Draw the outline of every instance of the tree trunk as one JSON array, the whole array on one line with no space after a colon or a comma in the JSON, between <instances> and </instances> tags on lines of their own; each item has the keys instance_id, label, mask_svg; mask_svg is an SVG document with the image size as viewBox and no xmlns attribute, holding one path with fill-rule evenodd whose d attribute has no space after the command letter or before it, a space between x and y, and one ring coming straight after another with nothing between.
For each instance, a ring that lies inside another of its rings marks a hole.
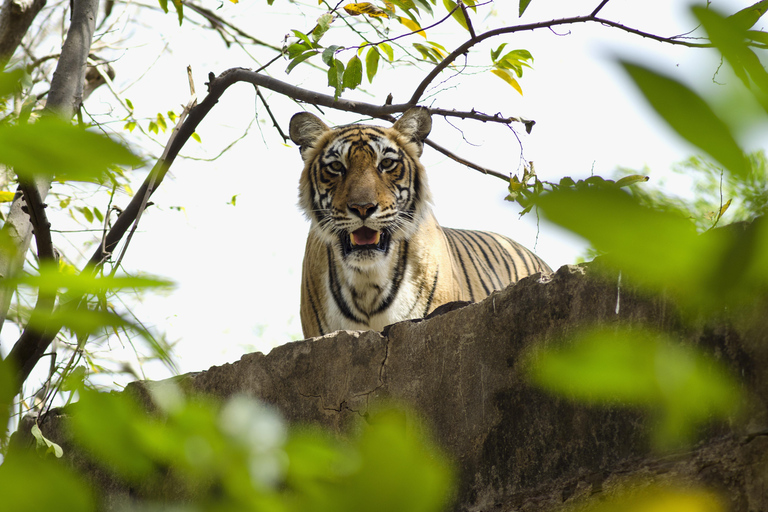
<instances>
[{"instance_id":1,"label":"tree trunk","mask_svg":"<svg viewBox=\"0 0 768 512\"><path fill-rule=\"evenodd\" d=\"M12 56L30 27L33 20L46 4L46 0L5 0L0 11L0 71L4 68Z\"/></svg>"}]
</instances>

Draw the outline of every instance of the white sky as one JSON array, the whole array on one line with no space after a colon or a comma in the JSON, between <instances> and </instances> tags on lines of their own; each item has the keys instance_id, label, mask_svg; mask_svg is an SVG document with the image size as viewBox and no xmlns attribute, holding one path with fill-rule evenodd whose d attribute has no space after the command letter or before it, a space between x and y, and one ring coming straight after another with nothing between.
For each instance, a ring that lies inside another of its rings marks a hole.
<instances>
[{"instance_id":1,"label":"white sky","mask_svg":"<svg viewBox=\"0 0 768 512\"><path fill-rule=\"evenodd\" d=\"M245 138L212 163L177 159L171 175L152 198L155 206L148 210L124 260L125 267L170 278L178 284L171 293L149 297L136 311L140 318L166 332L170 340L175 340L181 372L205 370L211 365L234 361L247 351L268 351L274 346L302 337L298 315L301 263L308 224L296 206L298 180L302 165L297 149L283 144L261 106L260 115ZM507 49L526 48L536 60L521 80L524 97L488 73L455 78L443 84L444 90L429 100L434 106L523 116L537 121L531 136L518 127L522 147L505 127L451 121L463 134L441 118L434 118L432 140L470 160L502 172L519 172L521 157L533 161L541 180L580 179L592 173L610 178L619 166L641 170L646 165L660 175L673 163L695 153L653 114L615 63L616 57L637 58L677 77L707 82L720 62L710 51L674 47L632 36L614 29L593 24L524 33L497 39L473 51L472 62L487 65L489 49L507 41ZM143 17L147 27L133 34L116 66L118 87L124 87L151 65L150 69L127 94L140 116L175 109L188 100L186 65L192 65L199 97L204 96L206 76L235 66L256 67L255 63L235 47L227 50L214 32L186 24L179 29L174 15ZM427 147L423 159L428 169L438 221L447 226L492 230L511 236L540 254L553 268L574 262L585 250L583 242L544 221L538 226L533 213L519 220L519 206L504 201L505 183L460 166ZM201 126L202 147L190 140L184 153L210 158L243 134L254 115L254 89L242 83L230 89ZM320 10L298 15L293 4L279 0L270 8L261 0L243 0L237 6L224 1L219 12L249 33L278 46L290 28L310 30ZM600 12L603 17L668 37L695 28L683 0L613 0ZM375 86L343 96L379 104L390 91L396 103L406 100L428 69L399 69L391 75L382 61ZM560 0L533 1L521 22L531 22L589 13L600 1ZM280 71L288 62L269 68L274 77L308 88L330 93L322 79L310 78L299 65L287 79ZM303 108L280 96L264 91L285 132L291 115ZM108 111L115 101L103 87L86 104L91 112ZM329 125L356 121L355 116L326 110ZM508 24L517 23L517 2L503 0L511 11L498 14ZM712 1L730 14L752 1ZM167 377L164 370L150 366L149 378ZM166 42L172 55L154 62ZM447 35L429 32L429 39L445 43ZM321 42L334 44L333 28ZM445 45L449 51L462 40ZM226 204L237 194L236 206ZM135 189L146 174L140 172Z\"/></svg>"}]
</instances>

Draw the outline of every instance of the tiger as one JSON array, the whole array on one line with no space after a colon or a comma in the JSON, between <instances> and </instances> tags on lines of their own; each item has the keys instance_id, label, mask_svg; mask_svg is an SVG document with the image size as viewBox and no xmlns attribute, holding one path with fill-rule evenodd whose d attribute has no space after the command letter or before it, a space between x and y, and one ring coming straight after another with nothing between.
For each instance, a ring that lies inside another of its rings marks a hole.
<instances>
[{"instance_id":1,"label":"tiger","mask_svg":"<svg viewBox=\"0 0 768 512\"><path fill-rule=\"evenodd\" d=\"M300 316L304 337L310 338L341 330L383 330L385 326L404 320L424 317L441 305L454 301L478 301L528 275L551 272L550 266L532 252L507 237L489 232L440 227L431 209L432 200L425 169L420 160L425 140L431 131L432 121L428 108L415 107L408 110L390 127L353 124L331 128L310 112L299 112L290 119L289 136L299 149L304 165L299 184L299 206L310 222L302 269Z\"/></svg>"}]
</instances>

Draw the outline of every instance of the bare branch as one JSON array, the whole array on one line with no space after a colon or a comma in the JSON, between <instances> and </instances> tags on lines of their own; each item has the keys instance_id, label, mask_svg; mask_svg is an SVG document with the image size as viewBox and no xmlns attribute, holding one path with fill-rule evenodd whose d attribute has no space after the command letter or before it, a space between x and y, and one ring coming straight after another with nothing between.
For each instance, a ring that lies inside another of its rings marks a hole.
<instances>
[{"instance_id":1,"label":"bare branch","mask_svg":"<svg viewBox=\"0 0 768 512\"><path fill-rule=\"evenodd\" d=\"M559 26L593 22L619 29L643 37L670 44L699 48L706 48L711 47L711 43L697 43L672 37L664 37L629 27L619 23L591 15L585 16L573 17L528 24L505 27L488 31L466 41L433 68L415 90L408 104L417 104L428 87L441 71L474 46L487 39L497 36L519 32Z\"/></svg>"},{"instance_id":2,"label":"bare branch","mask_svg":"<svg viewBox=\"0 0 768 512\"><path fill-rule=\"evenodd\" d=\"M600 4L594 9L590 15L591 16L595 17L609 1L610 0L602 0Z\"/></svg>"},{"instance_id":3,"label":"bare branch","mask_svg":"<svg viewBox=\"0 0 768 512\"><path fill-rule=\"evenodd\" d=\"M461 164L478 171L484 174L493 176L501 179L509 183L509 176L483 167L456 155L450 151L427 138L424 143L441 153L447 156L453 160Z\"/></svg>"}]
</instances>

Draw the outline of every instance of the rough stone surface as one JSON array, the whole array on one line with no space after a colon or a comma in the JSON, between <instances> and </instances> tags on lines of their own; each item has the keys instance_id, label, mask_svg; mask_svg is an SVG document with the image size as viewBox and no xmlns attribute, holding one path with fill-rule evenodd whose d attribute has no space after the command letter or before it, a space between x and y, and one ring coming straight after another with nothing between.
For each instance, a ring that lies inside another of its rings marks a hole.
<instances>
[{"instance_id":1,"label":"rough stone surface","mask_svg":"<svg viewBox=\"0 0 768 512\"><path fill-rule=\"evenodd\" d=\"M243 392L276 405L291 422L318 422L343 436L356 416L364 416L376 399L391 398L406 402L422 415L440 443L458 464L460 479L453 508L458 511L546 511L596 493L610 494L633 476L651 481L703 485L720 492L731 511L768 511L768 406L768 319L745 319L737 327L709 317L683 323L675 308L663 297L650 297L619 284L618 278L596 277L590 267L565 266L550 276L531 276L477 304L467 305L424 320L404 322L390 326L383 332L342 332L284 345L265 354L247 354L239 361L180 378L186 388L223 398ZM698 444L685 453L661 456L650 449L649 424L639 411L579 405L532 388L523 378L521 353L530 347L550 344L588 325L613 325L639 323L671 332L683 343L700 345L741 376L749 403L745 417L733 425L709 426ZM101 474L97 476L114 501L135 492ZM48 436L61 441L60 416L51 415L42 421ZM129 385L130 392L146 394L144 382Z\"/></svg>"}]
</instances>

